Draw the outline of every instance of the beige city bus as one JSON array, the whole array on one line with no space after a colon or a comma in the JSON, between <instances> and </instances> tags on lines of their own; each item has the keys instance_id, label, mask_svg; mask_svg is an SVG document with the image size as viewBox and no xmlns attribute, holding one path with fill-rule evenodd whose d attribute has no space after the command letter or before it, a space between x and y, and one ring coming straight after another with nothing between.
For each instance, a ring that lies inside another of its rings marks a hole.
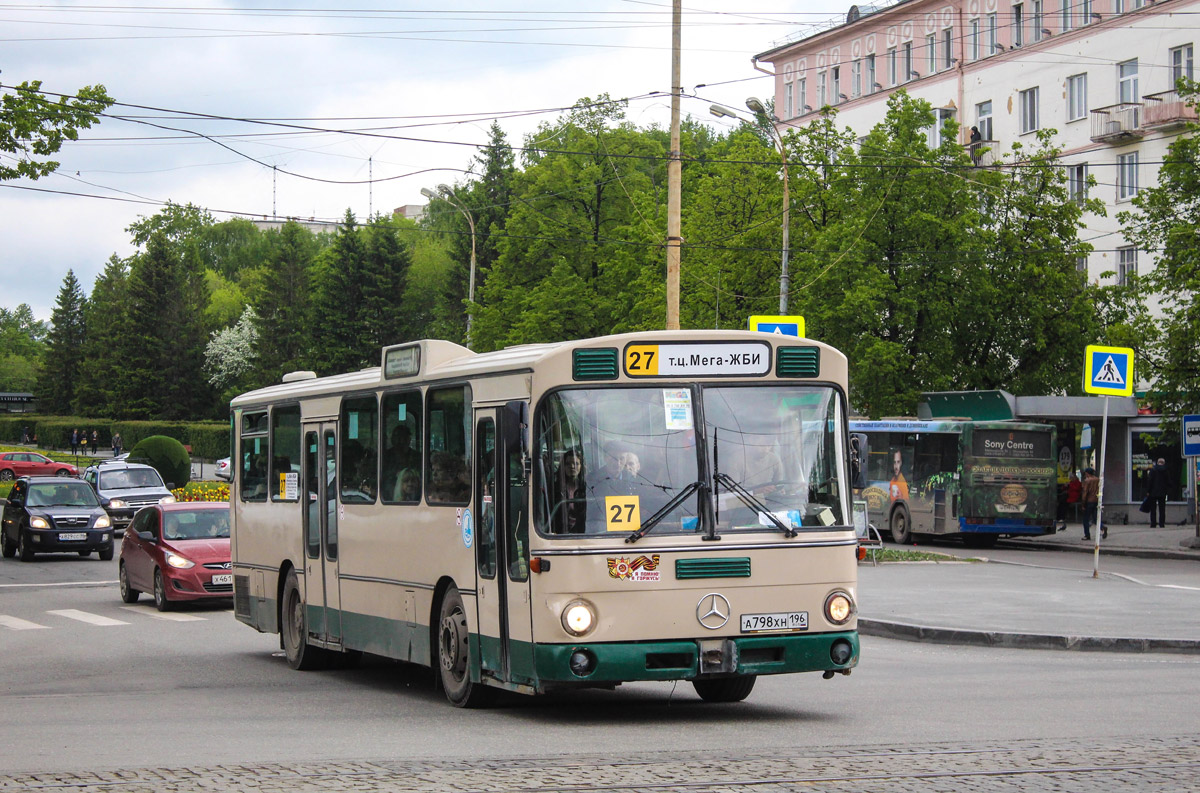
<instances>
[{"instance_id":1,"label":"beige city bus","mask_svg":"<svg viewBox=\"0 0 1200 793\"><path fill-rule=\"evenodd\" d=\"M530 694L571 687L612 687L624 682L689 680L705 701L739 701L748 696L758 675L811 671L848 674L858 661L855 531L851 514L851 459L847 428L847 359L831 347L808 340L742 331L688 331L631 334L553 344L525 345L480 355L448 341L428 340L386 347L379 367L325 378L301 371L233 400L232 549L236 616L261 632L279 632L289 664L298 669L323 668L366 652L433 667L452 704L477 707L500 689Z\"/></svg>"}]
</instances>

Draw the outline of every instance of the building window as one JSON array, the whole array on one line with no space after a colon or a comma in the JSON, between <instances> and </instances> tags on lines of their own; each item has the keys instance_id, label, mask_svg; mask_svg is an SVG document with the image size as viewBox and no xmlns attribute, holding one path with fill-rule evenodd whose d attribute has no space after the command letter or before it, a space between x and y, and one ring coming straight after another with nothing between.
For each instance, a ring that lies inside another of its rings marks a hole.
<instances>
[{"instance_id":1,"label":"building window","mask_svg":"<svg viewBox=\"0 0 1200 793\"><path fill-rule=\"evenodd\" d=\"M1168 486L1167 501L1172 502L1183 501L1188 478L1186 458L1182 458L1180 445L1178 441L1168 444L1163 443L1161 431L1132 426L1129 430L1131 501L1137 503L1144 499L1148 492L1150 470L1158 459L1162 459L1166 462Z\"/></svg>"},{"instance_id":2,"label":"building window","mask_svg":"<svg viewBox=\"0 0 1200 793\"><path fill-rule=\"evenodd\" d=\"M927 74L933 74L938 70L937 65L936 38L934 34L928 34L926 37L926 50L927 58L926 66Z\"/></svg>"},{"instance_id":3,"label":"building window","mask_svg":"<svg viewBox=\"0 0 1200 793\"><path fill-rule=\"evenodd\" d=\"M1092 0L1080 0L1079 4L1078 26L1087 26L1092 20Z\"/></svg>"},{"instance_id":4,"label":"building window","mask_svg":"<svg viewBox=\"0 0 1200 793\"><path fill-rule=\"evenodd\" d=\"M862 95L862 64L860 58L852 62L852 76L851 97L857 97Z\"/></svg>"},{"instance_id":5,"label":"building window","mask_svg":"<svg viewBox=\"0 0 1200 793\"><path fill-rule=\"evenodd\" d=\"M1069 76L1066 83L1067 93L1067 121L1075 121L1087 117L1087 74Z\"/></svg>"},{"instance_id":6,"label":"building window","mask_svg":"<svg viewBox=\"0 0 1200 793\"><path fill-rule=\"evenodd\" d=\"M943 65L944 69L949 70L953 64L953 55L952 32L952 28L945 28L942 33Z\"/></svg>"},{"instance_id":7,"label":"building window","mask_svg":"<svg viewBox=\"0 0 1200 793\"><path fill-rule=\"evenodd\" d=\"M1125 5L1124 0L1113 0L1113 14L1121 14L1125 12Z\"/></svg>"},{"instance_id":8,"label":"building window","mask_svg":"<svg viewBox=\"0 0 1200 793\"><path fill-rule=\"evenodd\" d=\"M827 105L826 82L826 72L821 72L817 74L817 86L816 107L821 108Z\"/></svg>"},{"instance_id":9,"label":"building window","mask_svg":"<svg viewBox=\"0 0 1200 793\"><path fill-rule=\"evenodd\" d=\"M1126 246L1118 249L1118 259L1117 282L1120 285L1128 285L1137 275L1137 249L1133 246Z\"/></svg>"},{"instance_id":10,"label":"building window","mask_svg":"<svg viewBox=\"0 0 1200 793\"><path fill-rule=\"evenodd\" d=\"M995 53L1000 49L998 37L997 15L994 13L988 15L987 19L988 41L988 49L987 54L991 55Z\"/></svg>"},{"instance_id":11,"label":"building window","mask_svg":"<svg viewBox=\"0 0 1200 793\"><path fill-rule=\"evenodd\" d=\"M796 111L798 115L802 115L810 111L810 109L807 104L806 79L800 78L795 83L795 93Z\"/></svg>"},{"instance_id":12,"label":"building window","mask_svg":"<svg viewBox=\"0 0 1200 793\"><path fill-rule=\"evenodd\" d=\"M1023 46L1024 40L1024 7L1022 3L1013 4L1012 47L1018 47Z\"/></svg>"},{"instance_id":13,"label":"building window","mask_svg":"<svg viewBox=\"0 0 1200 793\"><path fill-rule=\"evenodd\" d=\"M1043 0L1031 0L1031 10L1030 21L1031 37L1034 42L1040 41L1044 38L1043 31L1044 22L1043 11Z\"/></svg>"},{"instance_id":14,"label":"building window","mask_svg":"<svg viewBox=\"0 0 1200 793\"><path fill-rule=\"evenodd\" d=\"M1067 165L1068 185L1069 199L1081 205L1087 198L1087 167L1086 163Z\"/></svg>"},{"instance_id":15,"label":"building window","mask_svg":"<svg viewBox=\"0 0 1200 793\"><path fill-rule=\"evenodd\" d=\"M840 66L834 66L831 70L831 100L832 104L836 104L840 103L842 96L840 85Z\"/></svg>"},{"instance_id":16,"label":"building window","mask_svg":"<svg viewBox=\"0 0 1200 793\"><path fill-rule=\"evenodd\" d=\"M1034 87L1020 92L1019 93L1020 119L1020 129L1022 135L1039 129L1039 87Z\"/></svg>"},{"instance_id":17,"label":"building window","mask_svg":"<svg viewBox=\"0 0 1200 793\"><path fill-rule=\"evenodd\" d=\"M1133 103L1138 101L1138 61L1134 59L1117 64L1118 68L1118 102L1123 103Z\"/></svg>"},{"instance_id":18,"label":"building window","mask_svg":"<svg viewBox=\"0 0 1200 793\"><path fill-rule=\"evenodd\" d=\"M898 84L897 74L898 70L898 65L897 52L895 48L890 48L887 53L888 55L888 69L889 85L894 86Z\"/></svg>"},{"instance_id":19,"label":"building window","mask_svg":"<svg viewBox=\"0 0 1200 793\"><path fill-rule=\"evenodd\" d=\"M980 43L979 18L969 20L968 46L969 48L969 60L978 60L980 57Z\"/></svg>"},{"instance_id":20,"label":"building window","mask_svg":"<svg viewBox=\"0 0 1200 793\"><path fill-rule=\"evenodd\" d=\"M1072 29L1072 8L1070 0L1062 0L1061 15L1061 32L1065 32Z\"/></svg>"},{"instance_id":21,"label":"building window","mask_svg":"<svg viewBox=\"0 0 1200 793\"><path fill-rule=\"evenodd\" d=\"M783 85L783 101L784 118L790 118L794 117L793 90L793 84L791 81L791 75L790 73L785 76L785 81Z\"/></svg>"},{"instance_id":22,"label":"building window","mask_svg":"<svg viewBox=\"0 0 1200 793\"><path fill-rule=\"evenodd\" d=\"M927 133L927 144L932 149L936 149L940 147L945 139L943 133L946 122L954 118L954 110L942 108L938 108L934 110L935 119L934 123Z\"/></svg>"},{"instance_id":23,"label":"building window","mask_svg":"<svg viewBox=\"0 0 1200 793\"><path fill-rule=\"evenodd\" d=\"M1088 270L1087 260L1087 256L1080 256L1076 258L1076 269L1077 271L1086 275Z\"/></svg>"},{"instance_id":24,"label":"building window","mask_svg":"<svg viewBox=\"0 0 1200 793\"><path fill-rule=\"evenodd\" d=\"M904 68L903 82L906 82L920 75L915 74L912 41L902 43L903 53L903 70Z\"/></svg>"},{"instance_id":25,"label":"building window","mask_svg":"<svg viewBox=\"0 0 1200 793\"><path fill-rule=\"evenodd\" d=\"M1138 154L1137 151L1117 156L1117 200L1127 200L1133 198L1138 192Z\"/></svg>"},{"instance_id":26,"label":"building window","mask_svg":"<svg viewBox=\"0 0 1200 793\"><path fill-rule=\"evenodd\" d=\"M1170 50L1171 76L1171 88L1175 87L1179 79L1184 78L1189 80L1193 79L1193 44L1188 44Z\"/></svg>"},{"instance_id":27,"label":"building window","mask_svg":"<svg viewBox=\"0 0 1200 793\"><path fill-rule=\"evenodd\" d=\"M867 89L868 93L873 93L877 90L878 83L876 67L876 56L873 54L869 54L866 59L867 63Z\"/></svg>"},{"instance_id":28,"label":"building window","mask_svg":"<svg viewBox=\"0 0 1200 793\"><path fill-rule=\"evenodd\" d=\"M980 132L982 141L993 141L992 101L987 101L976 104L976 125Z\"/></svg>"}]
</instances>

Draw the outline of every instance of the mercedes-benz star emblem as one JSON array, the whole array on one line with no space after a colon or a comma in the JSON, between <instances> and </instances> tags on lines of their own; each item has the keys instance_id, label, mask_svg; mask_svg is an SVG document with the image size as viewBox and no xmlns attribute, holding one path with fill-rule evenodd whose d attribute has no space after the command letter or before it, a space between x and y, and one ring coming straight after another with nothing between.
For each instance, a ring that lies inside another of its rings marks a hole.
<instances>
[{"instance_id":1,"label":"mercedes-benz star emblem","mask_svg":"<svg viewBox=\"0 0 1200 793\"><path fill-rule=\"evenodd\" d=\"M696 615L701 625L710 630L716 630L724 626L728 620L731 608L729 602L725 597L717 593L709 593L702 597L697 606Z\"/></svg>"}]
</instances>

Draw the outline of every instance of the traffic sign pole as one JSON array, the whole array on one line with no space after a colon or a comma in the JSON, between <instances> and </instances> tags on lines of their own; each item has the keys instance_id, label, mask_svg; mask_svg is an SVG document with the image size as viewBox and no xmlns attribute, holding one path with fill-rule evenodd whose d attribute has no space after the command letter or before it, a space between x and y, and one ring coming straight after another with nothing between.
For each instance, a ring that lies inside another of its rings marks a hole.
<instances>
[{"instance_id":1,"label":"traffic sign pole","mask_svg":"<svg viewBox=\"0 0 1200 793\"><path fill-rule=\"evenodd\" d=\"M1103 522L1103 506L1106 451L1108 443L1107 426L1109 407L1109 396L1104 396L1104 403L1102 427L1097 514L1097 525L1093 527L1094 561L1093 578L1099 578L1099 553Z\"/></svg>"}]
</instances>

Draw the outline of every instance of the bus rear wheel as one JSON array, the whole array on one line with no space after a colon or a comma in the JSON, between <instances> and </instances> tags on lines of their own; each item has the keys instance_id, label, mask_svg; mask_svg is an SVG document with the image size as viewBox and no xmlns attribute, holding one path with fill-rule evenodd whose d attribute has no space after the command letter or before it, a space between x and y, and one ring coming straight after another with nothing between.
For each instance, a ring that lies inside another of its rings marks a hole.
<instances>
[{"instance_id":1,"label":"bus rear wheel","mask_svg":"<svg viewBox=\"0 0 1200 793\"><path fill-rule=\"evenodd\" d=\"M282 604L281 629L283 647L289 665L294 669L305 671L326 668L329 656L325 649L313 646L308 643L305 621L305 604L298 587L298 579L294 569L289 571L284 587Z\"/></svg>"},{"instance_id":2,"label":"bus rear wheel","mask_svg":"<svg viewBox=\"0 0 1200 793\"><path fill-rule=\"evenodd\" d=\"M891 535L894 542L901 545L908 544L912 539L912 533L908 515L905 509L899 508L892 513L889 526Z\"/></svg>"},{"instance_id":3,"label":"bus rear wheel","mask_svg":"<svg viewBox=\"0 0 1200 793\"><path fill-rule=\"evenodd\" d=\"M470 675L469 630L463 602L457 588L451 586L446 592L442 600L437 630L437 646L439 673L442 686L449 701L457 707L472 708L482 707L490 702L493 690L482 684L473 682Z\"/></svg>"},{"instance_id":4,"label":"bus rear wheel","mask_svg":"<svg viewBox=\"0 0 1200 793\"><path fill-rule=\"evenodd\" d=\"M705 679L696 679L691 682L700 698L708 702L728 703L742 701L748 697L756 683L756 676L752 675L738 677Z\"/></svg>"}]
</instances>

